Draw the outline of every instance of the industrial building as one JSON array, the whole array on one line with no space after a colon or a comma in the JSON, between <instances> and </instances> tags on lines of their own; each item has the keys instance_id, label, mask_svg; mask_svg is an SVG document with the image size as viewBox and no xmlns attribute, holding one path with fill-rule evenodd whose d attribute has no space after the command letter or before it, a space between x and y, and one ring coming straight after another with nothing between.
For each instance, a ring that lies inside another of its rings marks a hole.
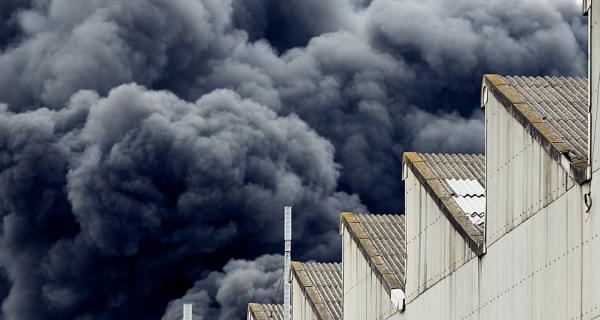
<instances>
[{"instance_id":1,"label":"industrial building","mask_svg":"<svg viewBox=\"0 0 600 320\"><path fill-rule=\"evenodd\" d=\"M292 262L292 320L342 320L342 271L341 264L337 263L314 263Z\"/></svg>"},{"instance_id":2,"label":"industrial building","mask_svg":"<svg viewBox=\"0 0 600 320\"><path fill-rule=\"evenodd\" d=\"M403 158L403 180L405 184L405 215L341 214L340 231L343 247L342 258L342 320L425 319L481 320L486 319L600 319L600 150L600 132L597 128L600 121L600 31L600 7L595 10L590 0L584 2L584 12L589 18L589 78L504 76L491 74L483 76L481 88L481 106L485 112L485 155L445 154L405 152ZM297 307L302 290L292 289L292 314Z\"/></svg>"},{"instance_id":3,"label":"industrial building","mask_svg":"<svg viewBox=\"0 0 600 320\"><path fill-rule=\"evenodd\" d=\"M292 297L291 302L293 307L291 314L292 319L297 320L342 320L342 269L340 263L329 263L301 262L293 261L291 265ZM248 320L271 320L283 319L283 305L249 303L248 308Z\"/></svg>"},{"instance_id":4,"label":"industrial building","mask_svg":"<svg viewBox=\"0 0 600 320\"><path fill-rule=\"evenodd\" d=\"M383 215L357 214L345 212L341 214L340 233L342 237L343 277L343 309L344 319L381 319L393 314L400 308L399 304L403 299L406 270L406 260L405 215Z\"/></svg>"}]
</instances>

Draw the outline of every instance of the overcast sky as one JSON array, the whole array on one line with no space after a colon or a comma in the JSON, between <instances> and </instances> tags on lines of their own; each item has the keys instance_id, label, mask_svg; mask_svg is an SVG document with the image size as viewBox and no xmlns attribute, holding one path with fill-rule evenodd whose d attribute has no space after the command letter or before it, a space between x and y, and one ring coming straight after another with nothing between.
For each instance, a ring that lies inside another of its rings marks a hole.
<instances>
[{"instance_id":1,"label":"overcast sky","mask_svg":"<svg viewBox=\"0 0 600 320\"><path fill-rule=\"evenodd\" d=\"M197 319L244 319L247 302L272 302L281 274L282 209L286 205L294 206L294 260L339 261L341 251L337 225L341 210L402 214L404 206L400 159L404 151L481 153L483 149L484 127L478 101L482 74L585 76L587 31L579 0L86 0L1 0L0 5L0 278L1 320L91 319L180 319L182 301L194 302Z\"/></svg>"}]
</instances>

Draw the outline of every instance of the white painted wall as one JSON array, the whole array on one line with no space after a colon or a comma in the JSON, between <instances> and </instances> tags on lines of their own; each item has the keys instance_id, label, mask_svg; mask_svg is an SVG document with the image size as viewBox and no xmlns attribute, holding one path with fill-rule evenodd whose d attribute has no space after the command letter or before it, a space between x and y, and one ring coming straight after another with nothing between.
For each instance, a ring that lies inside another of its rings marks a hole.
<instances>
[{"instance_id":1,"label":"white painted wall","mask_svg":"<svg viewBox=\"0 0 600 320\"><path fill-rule=\"evenodd\" d=\"M461 235L457 232L412 172L408 170L405 181L405 199L407 246L407 277L406 290L407 302L413 301L416 297L474 257L475 255Z\"/></svg>"},{"instance_id":2,"label":"white painted wall","mask_svg":"<svg viewBox=\"0 0 600 320\"><path fill-rule=\"evenodd\" d=\"M581 218L581 189L573 186L567 193L547 207L543 209L490 246L484 256L472 259L466 264L420 295L406 306L405 319L569 319L578 319L580 308L580 261L579 234ZM583 319L591 319L591 315Z\"/></svg>"},{"instance_id":3,"label":"white painted wall","mask_svg":"<svg viewBox=\"0 0 600 320\"><path fill-rule=\"evenodd\" d=\"M520 126L491 95L486 110L487 137L486 142L487 159L488 241L486 254L481 257L472 257L468 262L409 301L401 318L406 319L593 319L600 317L600 196L600 174L592 181L592 194L596 207L592 207L591 214L585 213L584 194L586 188L574 183L563 169L548 156L538 143L522 132ZM429 242L434 229L418 232L422 220L433 222L427 209L414 210L420 200L414 178L409 175L405 181L407 192L408 288L414 287L414 281L423 279L415 275L416 270L422 270L420 264L431 257L423 258L421 253L414 255L424 247L413 242ZM426 246L427 251L434 246Z\"/></svg>"},{"instance_id":4,"label":"white painted wall","mask_svg":"<svg viewBox=\"0 0 600 320\"><path fill-rule=\"evenodd\" d=\"M574 181L558 162L554 161L542 147L504 107L491 94L485 108L486 128L486 180L487 187L486 242L489 246L544 207L566 193L567 189L574 185Z\"/></svg>"},{"instance_id":5,"label":"white painted wall","mask_svg":"<svg viewBox=\"0 0 600 320\"><path fill-rule=\"evenodd\" d=\"M477 313L473 316L472 310L476 310L478 306L478 260L474 258L443 279L411 301L406 307L403 315L404 319L477 319Z\"/></svg>"},{"instance_id":6,"label":"white painted wall","mask_svg":"<svg viewBox=\"0 0 600 320\"><path fill-rule=\"evenodd\" d=\"M292 276L292 320L317 320L318 318L309 302L309 298L306 293L302 288L296 276Z\"/></svg>"},{"instance_id":7,"label":"white painted wall","mask_svg":"<svg viewBox=\"0 0 600 320\"><path fill-rule=\"evenodd\" d=\"M345 226L342 233L343 245L343 289L344 293L343 298L343 320L374 320L397 319L395 306L392 303L390 296L383 285L381 281L372 270L363 254L360 250L357 244L351 237Z\"/></svg>"},{"instance_id":8,"label":"white painted wall","mask_svg":"<svg viewBox=\"0 0 600 320\"><path fill-rule=\"evenodd\" d=\"M583 302L582 311L584 315L584 319L592 319L595 317L600 317L600 172L596 172L592 174L591 188L592 204L590 212L583 212L583 252L583 274L582 278L583 284Z\"/></svg>"},{"instance_id":9,"label":"white painted wall","mask_svg":"<svg viewBox=\"0 0 600 320\"><path fill-rule=\"evenodd\" d=\"M589 79L591 111L590 124L590 131L591 141L590 145L592 177L590 191L591 191L592 205L590 212L583 212L583 219L583 270L582 311L584 318L589 319L600 316L600 200L600 127L600 83L600 8L596 0L587 2L592 7L588 13L589 33Z\"/></svg>"},{"instance_id":10,"label":"white painted wall","mask_svg":"<svg viewBox=\"0 0 600 320\"><path fill-rule=\"evenodd\" d=\"M588 13L589 35L589 76L588 80L591 106L590 134L592 143L590 144L591 152L591 163L593 172L597 172L600 168L600 127L600 108L599 101L600 89L599 85L600 83L600 7L595 7L596 0L590 2L591 8Z\"/></svg>"}]
</instances>

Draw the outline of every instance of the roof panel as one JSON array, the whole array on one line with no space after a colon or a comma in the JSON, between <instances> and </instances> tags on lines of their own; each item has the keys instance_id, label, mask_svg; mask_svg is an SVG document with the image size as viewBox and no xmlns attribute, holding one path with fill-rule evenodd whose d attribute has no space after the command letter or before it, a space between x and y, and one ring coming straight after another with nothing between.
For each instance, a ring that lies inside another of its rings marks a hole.
<instances>
[{"instance_id":1,"label":"roof panel","mask_svg":"<svg viewBox=\"0 0 600 320\"><path fill-rule=\"evenodd\" d=\"M531 77L509 76L499 76L502 82L512 89L523 102L530 106L536 116L540 118L559 139L566 144L572 154L572 158L576 160L587 160L588 156L587 151L588 138L587 133L588 120L587 115L587 79L570 77Z\"/></svg>"},{"instance_id":2,"label":"roof panel","mask_svg":"<svg viewBox=\"0 0 600 320\"><path fill-rule=\"evenodd\" d=\"M405 232L405 222L404 215L387 215L365 214L356 214L355 216L358 222L361 223L373 245L380 254L387 266L392 272L401 285L402 290L404 288L405 278L405 263L406 255Z\"/></svg>"},{"instance_id":3,"label":"roof panel","mask_svg":"<svg viewBox=\"0 0 600 320\"><path fill-rule=\"evenodd\" d=\"M478 180L482 186L485 182L485 158L483 155L465 154L447 154L425 153L419 153L419 155L432 171L435 177L439 179L457 179Z\"/></svg>"},{"instance_id":4,"label":"roof panel","mask_svg":"<svg viewBox=\"0 0 600 320\"><path fill-rule=\"evenodd\" d=\"M485 156L477 154L443 154L406 152L404 156L404 161L420 182L452 225L467 242L470 248L478 254L483 253L483 232L485 217ZM464 215L467 219L460 218L460 214ZM453 201L457 205L452 205Z\"/></svg>"},{"instance_id":5,"label":"roof panel","mask_svg":"<svg viewBox=\"0 0 600 320\"><path fill-rule=\"evenodd\" d=\"M449 185L454 194L458 196L485 196L485 190L481 184L477 180L463 179L446 179L446 181Z\"/></svg>"},{"instance_id":6,"label":"roof panel","mask_svg":"<svg viewBox=\"0 0 600 320\"><path fill-rule=\"evenodd\" d=\"M303 283L303 276L299 276L298 280L305 291L314 289L317 295L317 300L311 302L312 306L323 305L324 308L315 307L315 312L323 319L333 319L335 320L342 319L342 299L343 295L342 280L342 268L341 263L326 263L304 262L293 262L292 267L294 272L297 276L301 273L307 277L310 282ZM311 299L313 296L307 294L307 299ZM319 312L327 312L327 315L319 314Z\"/></svg>"},{"instance_id":7,"label":"roof panel","mask_svg":"<svg viewBox=\"0 0 600 320\"><path fill-rule=\"evenodd\" d=\"M253 316L255 320L283 320L283 305L279 304L265 304L249 303L248 306L249 311Z\"/></svg>"},{"instance_id":8,"label":"roof panel","mask_svg":"<svg viewBox=\"0 0 600 320\"><path fill-rule=\"evenodd\" d=\"M485 216L486 202L485 196L452 196L461 209L474 225L475 225L482 231Z\"/></svg>"},{"instance_id":9,"label":"roof panel","mask_svg":"<svg viewBox=\"0 0 600 320\"><path fill-rule=\"evenodd\" d=\"M404 290L406 270L406 246L405 219L404 215L382 214L383 215L371 214L357 214L346 212L342 214L342 220L354 237L363 237L363 234L372 244L374 248L368 249L362 247L361 241L356 241L361 250L365 256L375 267L376 272L382 272L378 268L378 264L371 259L379 256L383 261L382 270L388 270L392 273L393 279L384 279L389 289L400 289Z\"/></svg>"}]
</instances>

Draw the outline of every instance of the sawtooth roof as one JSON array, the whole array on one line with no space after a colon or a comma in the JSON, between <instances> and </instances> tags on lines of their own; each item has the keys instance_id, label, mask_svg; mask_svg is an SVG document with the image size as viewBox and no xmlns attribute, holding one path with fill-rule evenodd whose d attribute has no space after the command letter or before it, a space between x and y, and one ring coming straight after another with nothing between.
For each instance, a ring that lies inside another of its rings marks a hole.
<instances>
[{"instance_id":1,"label":"sawtooth roof","mask_svg":"<svg viewBox=\"0 0 600 320\"><path fill-rule=\"evenodd\" d=\"M268 304L248 303L248 312L252 315L255 320L283 320L283 306L280 304Z\"/></svg>"},{"instance_id":2,"label":"sawtooth roof","mask_svg":"<svg viewBox=\"0 0 600 320\"><path fill-rule=\"evenodd\" d=\"M442 154L406 152L403 160L406 167L410 169L437 205L453 226L465 240L473 251L479 255L483 253L483 246L484 238L483 233L484 227L482 223L485 219L485 161L485 156L474 154ZM480 191L474 195L466 190L457 189L456 182L463 183L469 182L478 184Z\"/></svg>"},{"instance_id":3,"label":"sawtooth roof","mask_svg":"<svg viewBox=\"0 0 600 320\"><path fill-rule=\"evenodd\" d=\"M372 267L376 274L381 278L389 293L394 289L400 289L404 290L405 286L406 266L406 245L405 216L388 214L379 215L373 214L359 214L348 212L344 212L341 216L341 222L348 230L351 236L358 245L363 254Z\"/></svg>"},{"instance_id":4,"label":"sawtooth roof","mask_svg":"<svg viewBox=\"0 0 600 320\"><path fill-rule=\"evenodd\" d=\"M294 276L298 281L302 288L306 293L308 300L319 320L342 320L342 314L343 285L342 281L343 271L340 263L329 263L299 262L292 262L292 271Z\"/></svg>"},{"instance_id":5,"label":"sawtooth roof","mask_svg":"<svg viewBox=\"0 0 600 320\"><path fill-rule=\"evenodd\" d=\"M587 92L588 88L587 79L571 77L525 77L513 76L485 75L483 79L483 86L489 88L492 93L501 103L549 153L554 159L560 162L562 154L569 160L576 180L580 183L586 180L586 169L588 158L588 119L587 115L588 103Z\"/></svg>"}]
</instances>

